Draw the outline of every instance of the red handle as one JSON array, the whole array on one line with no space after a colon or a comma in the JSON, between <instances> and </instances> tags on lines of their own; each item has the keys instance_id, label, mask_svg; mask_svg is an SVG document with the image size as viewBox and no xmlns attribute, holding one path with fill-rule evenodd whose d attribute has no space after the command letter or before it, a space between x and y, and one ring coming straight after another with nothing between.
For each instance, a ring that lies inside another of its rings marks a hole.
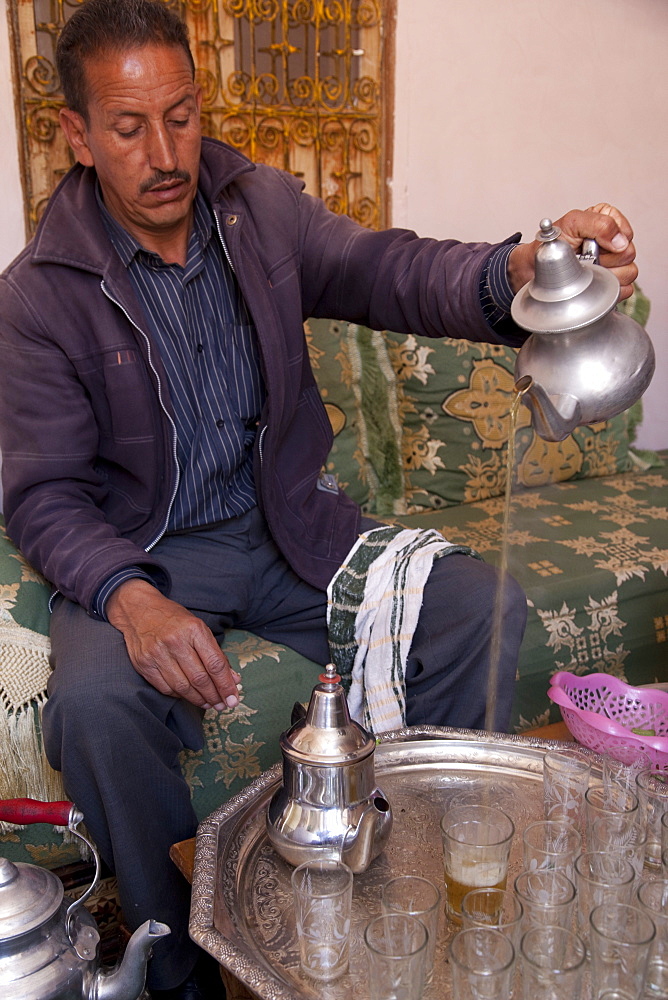
<instances>
[{"instance_id":1,"label":"red handle","mask_svg":"<svg viewBox=\"0 0 668 1000\"><path fill-rule=\"evenodd\" d=\"M0 820L20 825L39 823L44 823L61 826L68 826L72 812L75 808L73 803L68 801L46 802L28 798L0 800Z\"/></svg>"}]
</instances>

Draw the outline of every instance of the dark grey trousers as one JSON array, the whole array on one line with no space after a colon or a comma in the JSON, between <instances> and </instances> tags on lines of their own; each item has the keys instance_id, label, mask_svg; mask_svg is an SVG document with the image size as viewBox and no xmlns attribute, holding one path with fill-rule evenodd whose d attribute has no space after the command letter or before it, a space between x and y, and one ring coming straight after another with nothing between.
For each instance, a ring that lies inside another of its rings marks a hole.
<instances>
[{"instance_id":1,"label":"dark grey trousers","mask_svg":"<svg viewBox=\"0 0 668 1000\"><path fill-rule=\"evenodd\" d=\"M194 962L197 950L188 937L189 887L167 855L171 844L195 835L197 823L177 756L183 747L198 749L203 745L200 709L159 693L139 676L130 663L121 633L107 623L91 619L81 607L60 597L55 604L51 625L53 672L43 719L46 752L53 767L62 771L68 795L79 807L105 861L117 875L124 916L132 929L150 917L170 924L172 935L156 945L149 969L149 987L166 990L184 980ZM227 627L244 628L268 640L291 647L321 665L329 661L326 625L326 594L301 581L289 568L274 545L258 508L211 529L165 537L153 551L172 575L171 597L201 617L221 640ZM496 572L484 563L460 554L437 559L424 592L424 599L407 666L407 723L484 727L492 616L499 581ZM505 587L502 638L498 669L495 729L505 730L509 720L517 659L526 619L526 601L518 585L509 578Z\"/></svg>"}]
</instances>

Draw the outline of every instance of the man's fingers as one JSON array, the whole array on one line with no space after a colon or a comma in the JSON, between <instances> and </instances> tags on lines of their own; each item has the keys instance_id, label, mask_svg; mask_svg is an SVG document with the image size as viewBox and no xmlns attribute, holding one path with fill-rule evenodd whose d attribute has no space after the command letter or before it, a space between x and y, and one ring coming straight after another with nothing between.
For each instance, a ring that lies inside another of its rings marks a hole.
<instances>
[{"instance_id":1,"label":"man's fingers","mask_svg":"<svg viewBox=\"0 0 668 1000\"><path fill-rule=\"evenodd\" d=\"M219 710L239 704L236 685L228 668L226 668L229 680L226 684L223 678L224 670L212 676L196 651L192 649L181 651L177 658L167 655L149 662L137 662L137 667L144 678L162 693L188 701L202 708L214 707Z\"/></svg>"},{"instance_id":2,"label":"man's fingers","mask_svg":"<svg viewBox=\"0 0 668 1000\"><path fill-rule=\"evenodd\" d=\"M586 211L574 210L568 213L556 222L565 238L577 251L584 239L595 239L599 246L599 263L610 270L620 282L620 299L627 299L633 293L633 284L639 272L635 263L636 250L633 240L633 230L625 216L616 208L608 203L598 203Z\"/></svg>"},{"instance_id":3,"label":"man's fingers","mask_svg":"<svg viewBox=\"0 0 668 1000\"><path fill-rule=\"evenodd\" d=\"M106 603L109 622L122 632L132 662L139 673L160 692L184 699L203 708L213 706L218 709L237 706L238 702L237 686L241 676L232 671L228 660L207 625L182 606L166 597L146 581L133 578L120 585Z\"/></svg>"},{"instance_id":4,"label":"man's fingers","mask_svg":"<svg viewBox=\"0 0 668 1000\"><path fill-rule=\"evenodd\" d=\"M158 655L151 656L143 655L135 658L135 667L142 676L154 687L163 694L187 700L203 708L206 700L206 695L196 689L179 665L179 661L170 655L166 649L161 649Z\"/></svg>"},{"instance_id":5,"label":"man's fingers","mask_svg":"<svg viewBox=\"0 0 668 1000\"><path fill-rule=\"evenodd\" d=\"M622 234L630 241L633 239L634 234L630 223L626 217L614 206L608 203L599 203L591 207L586 211L610 216L615 222Z\"/></svg>"},{"instance_id":6,"label":"man's fingers","mask_svg":"<svg viewBox=\"0 0 668 1000\"><path fill-rule=\"evenodd\" d=\"M237 686L228 662L208 628L200 621L192 617L183 631L166 635L162 639L145 646L135 652L133 662L143 677L159 691L188 701L203 708L215 706L218 710L238 704Z\"/></svg>"},{"instance_id":7,"label":"man's fingers","mask_svg":"<svg viewBox=\"0 0 668 1000\"><path fill-rule=\"evenodd\" d=\"M215 649L208 644L204 649L196 648L208 678L209 683L216 692L214 699L208 703L219 710L226 707L235 707L239 702L237 686L240 680L240 676L232 671L228 659L214 641Z\"/></svg>"},{"instance_id":8,"label":"man's fingers","mask_svg":"<svg viewBox=\"0 0 668 1000\"><path fill-rule=\"evenodd\" d=\"M584 239L595 239L603 250L616 258L616 263L628 263L635 258L635 247L633 247L633 231L628 221L621 212L605 202L586 211L572 210L556 222L565 238L575 247L579 246Z\"/></svg>"}]
</instances>

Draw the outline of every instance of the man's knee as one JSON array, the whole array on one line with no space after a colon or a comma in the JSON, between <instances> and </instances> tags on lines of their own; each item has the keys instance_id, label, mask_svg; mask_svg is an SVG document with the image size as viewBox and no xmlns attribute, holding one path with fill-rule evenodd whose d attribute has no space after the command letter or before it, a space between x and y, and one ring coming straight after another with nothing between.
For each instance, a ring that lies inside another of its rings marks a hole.
<instances>
[{"instance_id":1,"label":"man's knee","mask_svg":"<svg viewBox=\"0 0 668 1000\"><path fill-rule=\"evenodd\" d=\"M456 554L437 559L424 592L423 605L406 666L407 698L407 720L410 725L426 723L481 728L485 725L488 697L493 697L496 704L495 729L507 729L518 657L527 615L526 597L514 578L507 575L503 578L493 566L467 556Z\"/></svg>"},{"instance_id":2,"label":"man's knee","mask_svg":"<svg viewBox=\"0 0 668 1000\"><path fill-rule=\"evenodd\" d=\"M522 635L526 622L527 610L526 597L521 587L509 573L502 573L489 563L458 553L436 559L424 592L425 608L440 606L443 616L477 623L484 629L491 628L495 618L499 618Z\"/></svg>"}]
</instances>

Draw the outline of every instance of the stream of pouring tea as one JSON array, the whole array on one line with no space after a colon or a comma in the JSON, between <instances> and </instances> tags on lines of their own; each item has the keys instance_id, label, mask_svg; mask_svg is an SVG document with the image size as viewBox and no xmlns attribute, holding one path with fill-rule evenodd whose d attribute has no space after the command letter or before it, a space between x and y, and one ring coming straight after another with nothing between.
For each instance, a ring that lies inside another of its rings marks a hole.
<instances>
[{"instance_id":1,"label":"stream of pouring tea","mask_svg":"<svg viewBox=\"0 0 668 1000\"><path fill-rule=\"evenodd\" d=\"M497 700L498 670L500 658L503 623L503 611L508 572L508 558L512 487L515 456L515 438L517 418L523 395L531 387L531 380L523 380L514 387L515 396L511 404L506 469L506 478L501 539L501 548L498 585L493 615L489 673L485 720L485 731L493 731Z\"/></svg>"}]
</instances>

